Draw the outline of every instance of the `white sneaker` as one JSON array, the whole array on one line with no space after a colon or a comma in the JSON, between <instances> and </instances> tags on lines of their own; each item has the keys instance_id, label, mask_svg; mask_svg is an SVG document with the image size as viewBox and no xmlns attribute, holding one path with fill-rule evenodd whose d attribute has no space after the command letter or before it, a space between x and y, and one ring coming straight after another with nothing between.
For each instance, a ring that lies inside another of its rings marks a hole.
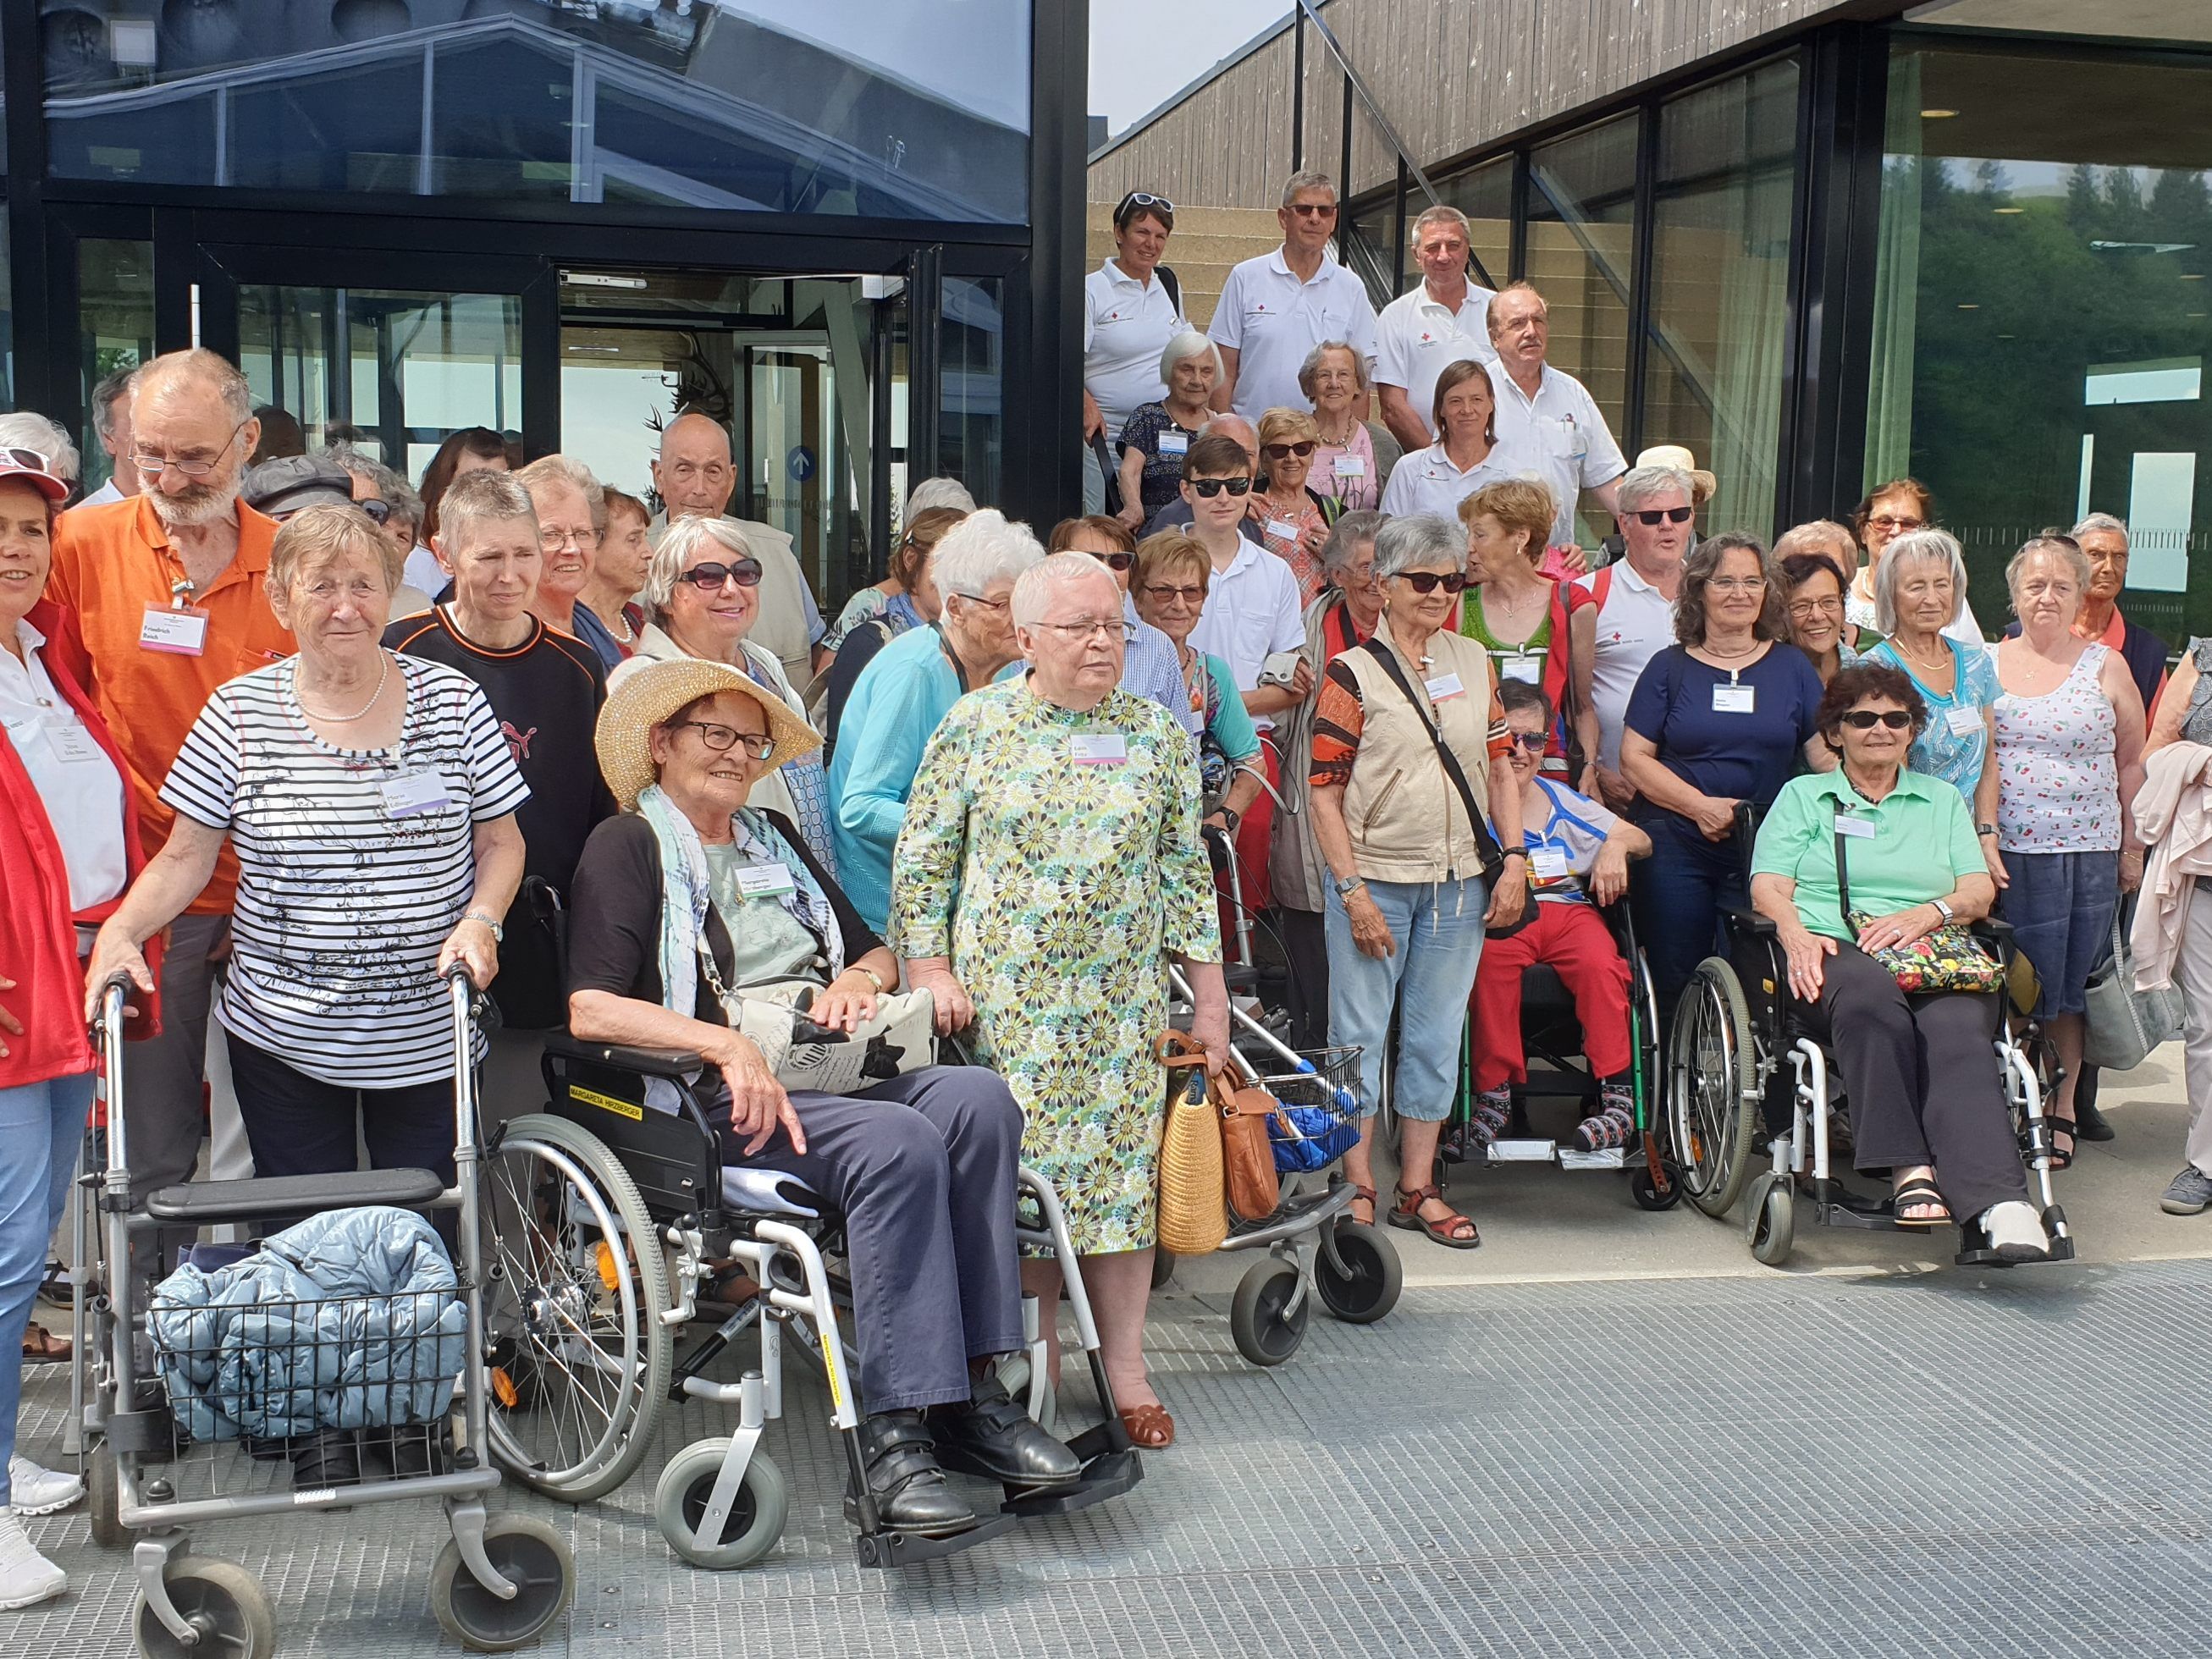
<instances>
[{"instance_id":1,"label":"white sneaker","mask_svg":"<svg viewBox=\"0 0 2212 1659\"><path fill-rule=\"evenodd\" d=\"M1990 1206L1979 1218L1991 1247L2007 1261L2030 1261L2048 1259L2051 1244L2037 1211L2027 1202L2014 1200Z\"/></svg>"},{"instance_id":2,"label":"white sneaker","mask_svg":"<svg viewBox=\"0 0 2212 1659\"><path fill-rule=\"evenodd\" d=\"M11 1514L0 1514L0 1610L15 1610L32 1606L62 1594L68 1582L63 1569L44 1558L32 1544L20 1519Z\"/></svg>"},{"instance_id":3,"label":"white sneaker","mask_svg":"<svg viewBox=\"0 0 2212 1659\"><path fill-rule=\"evenodd\" d=\"M9 1465L12 1510L18 1516L41 1516L56 1512L77 1502L84 1495L83 1483L76 1475L47 1470L22 1456L10 1458Z\"/></svg>"}]
</instances>

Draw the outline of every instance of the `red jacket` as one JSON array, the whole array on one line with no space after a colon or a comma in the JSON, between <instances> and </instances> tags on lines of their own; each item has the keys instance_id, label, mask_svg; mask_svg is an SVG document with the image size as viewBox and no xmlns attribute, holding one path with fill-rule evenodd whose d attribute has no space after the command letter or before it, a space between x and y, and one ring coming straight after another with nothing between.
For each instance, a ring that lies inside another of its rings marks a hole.
<instances>
[{"instance_id":1,"label":"red jacket","mask_svg":"<svg viewBox=\"0 0 2212 1659\"><path fill-rule=\"evenodd\" d=\"M0 902L0 974L17 982L0 1000L23 1026L23 1034L6 1039L7 1054L0 1058L0 1087L19 1086L90 1071L94 1064L83 1016L83 981L75 946L77 924L95 925L112 913L120 897L72 915L67 872L59 842L21 758L0 728L0 884L4 884L4 902ZM40 657L56 688L126 781L130 775L65 647ZM53 641L75 637L67 612L43 600L28 613L30 623ZM144 862L137 826L125 786L126 876L134 880ZM132 994L141 1016L131 1024L133 1037L150 1036L158 1030L157 1012L143 994ZM149 940L146 959L158 975L159 944Z\"/></svg>"}]
</instances>

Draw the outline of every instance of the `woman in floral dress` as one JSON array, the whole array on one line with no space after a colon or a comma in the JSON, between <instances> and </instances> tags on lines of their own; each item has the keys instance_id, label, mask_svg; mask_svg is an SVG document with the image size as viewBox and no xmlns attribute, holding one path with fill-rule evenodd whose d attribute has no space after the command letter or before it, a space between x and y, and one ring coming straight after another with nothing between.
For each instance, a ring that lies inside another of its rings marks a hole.
<instances>
[{"instance_id":1,"label":"woman in floral dress","mask_svg":"<svg viewBox=\"0 0 2212 1659\"><path fill-rule=\"evenodd\" d=\"M911 985L934 992L941 1030L972 1027L975 1054L1002 1074L1027 1115L1023 1160L1051 1179L1063 1200L1098 1324L1108 1372L1132 1439L1153 1449L1170 1443L1175 1426L1146 1380L1142 1341L1156 1225L1156 1182L1165 1089L1152 1047L1166 1020L1164 956L1180 962L1197 994L1194 1033L1217 1066L1227 1061L1227 1012L1209 872L1198 836L1199 786L1189 738L1161 708L1117 690L1126 637L1119 588L1094 559L1063 553L1031 568L1015 585L1012 611L1030 672L965 696L939 726L917 775L893 862L891 936ZM1049 1308L1058 1299L1059 1265L1035 1259L1024 1264L1024 1287Z\"/></svg>"}]
</instances>

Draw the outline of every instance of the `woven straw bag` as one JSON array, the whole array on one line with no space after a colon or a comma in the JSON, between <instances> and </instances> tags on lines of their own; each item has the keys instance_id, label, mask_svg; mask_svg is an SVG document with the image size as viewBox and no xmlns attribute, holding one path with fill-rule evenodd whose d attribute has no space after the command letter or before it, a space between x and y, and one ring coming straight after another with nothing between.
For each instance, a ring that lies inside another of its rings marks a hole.
<instances>
[{"instance_id":1,"label":"woven straw bag","mask_svg":"<svg viewBox=\"0 0 2212 1659\"><path fill-rule=\"evenodd\" d=\"M1194 1256L1209 1255L1221 1245L1228 1232L1223 1143L1219 1121L1209 1097L1203 1056L1170 1058L1164 1038L1160 1058L1173 1069L1158 1169L1158 1243L1173 1255Z\"/></svg>"}]
</instances>

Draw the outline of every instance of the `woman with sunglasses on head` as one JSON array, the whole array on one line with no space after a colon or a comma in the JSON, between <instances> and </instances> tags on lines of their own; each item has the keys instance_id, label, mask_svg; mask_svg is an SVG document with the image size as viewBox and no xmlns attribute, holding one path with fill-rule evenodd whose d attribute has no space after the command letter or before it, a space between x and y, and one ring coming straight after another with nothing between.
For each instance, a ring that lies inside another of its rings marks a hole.
<instances>
[{"instance_id":1,"label":"woman with sunglasses on head","mask_svg":"<svg viewBox=\"0 0 2212 1659\"><path fill-rule=\"evenodd\" d=\"M1962 795L1942 780L1914 772L1904 762L1929 713L1910 680L1893 666L1871 661L1838 672L1815 710L1818 744L1841 760L1832 770L1796 777L1782 788L1759 826L1753 862L1752 902L1776 926L1786 965L1787 991L1812 1035L1831 1046L1843 1079L1856 1168L1889 1176L1895 1219L1908 1224L1974 1226L2007 1261L2042 1260L2050 1247L2027 1183L1991 1042L2002 999L1984 992L1949 991L1908 995L1873 951L1911 944L1945 925L1986 916L1996 892Z\"/></svg>"},{"instance_id":2,"label":"woman with sunglasses on head","mask_svg":"<svg viewBox=\"0 0 2212 1659\"><path fill-rule=\"evenodd\" d=\"M1747 905L1746 848L1737 838L1738 815L1746 806L1763 813L1803 758L1818 770L1834 766L1833 754L1817 738L1814 719L1823 693L1820 677L1804 653L1790 645L1781 580L1756 538L1731 532L1705 540L1684 559L1674 615L1677 643L1656 653L1644 666L1627 705L1620 749L1621 773L1641 798L1632 815L1654 841L1650 872L1636 889L1638 932L1645 946L1663 1024L1700 960L1716 949L1722 907Z\"/></svg>"},{"instance_id":3,"label":"woman with sunglasses on head","mask_svg":"<svg viewBox=\"0 0 2212 1659\"><path fill-rule=\"evenodd\" d=\"M774 653L746 639L758 617L763 566L751 554L737 520L687 517L668 526L655 550L643 599L651 620L639 635L635 653L659 660L692 657L737 666L805 720L805 704ZM758 781L752 792L755 803L781 812L797 826L809 850L824 867L836 873L830 793L818 753L811 750Z\"/></svg>"},{"instance_id":4,"label":"woman with sunglasses on head","mask_svg":"<svg viewBox=\"0 0 2212 1659\"><path fill-rule=\"evenodd\" d=\"M1174 204L1157 194L1132 191L1117 204L1111 220L1115 252L1085 279L1084 373L1085 511L1103 510L1105 482L1098 459L1116 444L1134 412L1168 396L1162 349L1188 329L1172 271L1158 267L1174 226ZM1113 459L1106 460L1105 470L1119 471Z\"/></svg>"},{"instance_id":5,"label":"woman with sunglasses on head","mask_svg":"<svg viewBox=\"0 0 2212 1659\"><path fill-rule=\"evenodd\" d=\"M1331 1042L1360 1048L1361 1140L1345 1158L1358 1221L1376 1219L1372 1137L1394 1003L1401 1009L1392 1103L1401 1127L1401 1180L1389 1221L1455 1249L1480 1243L1476 1224L1443 1200L1434 1177L1437 1146L1456 1088L1458 1046L1450 1037L1463 1024L1486 927L1511 927L1528 897L1519 787L1504 759L1510 742L1489 655L1450 627L1464 586L1465 538L1455 523L1426 513L1386 522L1375 535L1375 573L1386 595L1381 619L1370 640L1335 657L1323 673L1315 714L1309 782L1312 824L1328 875L1326 917Z\"/></svg>"},{"instance_id":6,"label":"woman with sunglasses on head","mask_svg":"<svg viewBox=\"0 0 2212 1659\"><path fill-rule=\"evenodd\" d=\"M1311 602L1326 583L1320 555L1338 506L1308 486L1308 480L1321 439L1313 416L1301 410L1276 408L1267 410L1257 427L1261 470L1258 485L1248 498L1247 511L1261 526L1263 545L1289 565L1297 581L1300 605Z\"/></svg>"},{"instance_id":7,"label":"woman with sunglasses on head","mask_svg":"<svg viewBox=\"0 0 2212 1659\"><path fill-rule=\"evenodd\" d=\"M1447 365L1438 376L1431 413L1438 439L1425 451L1406 456L1393 471L1382 496L1381 510L1392 516L1429 512L1449 519L1455 516L1460 501L1486 484L1516 476L1526 470L1498 440L1495 422L1496 399L1489 371L1480 362L1464 359Z\"/></svg>"},{"instance_id":8,"label":"woman with sunglasses on head","mask_svg":"<svg viewBox=\"0 0 2212 1659\"><path fill-rule=\"evenodd\" d=\"M1853 511L1851 522L1866 552L1865 563L1858 568L1846 592L1846 621L1854 627L1879 629L1875 576L1889 545L1897 538L1930 527L1936 517L1931 492L1915 478L1899 477L1873 488ZM1943 630L1948 635L1970 645L1983 645L1984 636L1960 586L1957 612Z\"/></svg>"}]
</instances>

